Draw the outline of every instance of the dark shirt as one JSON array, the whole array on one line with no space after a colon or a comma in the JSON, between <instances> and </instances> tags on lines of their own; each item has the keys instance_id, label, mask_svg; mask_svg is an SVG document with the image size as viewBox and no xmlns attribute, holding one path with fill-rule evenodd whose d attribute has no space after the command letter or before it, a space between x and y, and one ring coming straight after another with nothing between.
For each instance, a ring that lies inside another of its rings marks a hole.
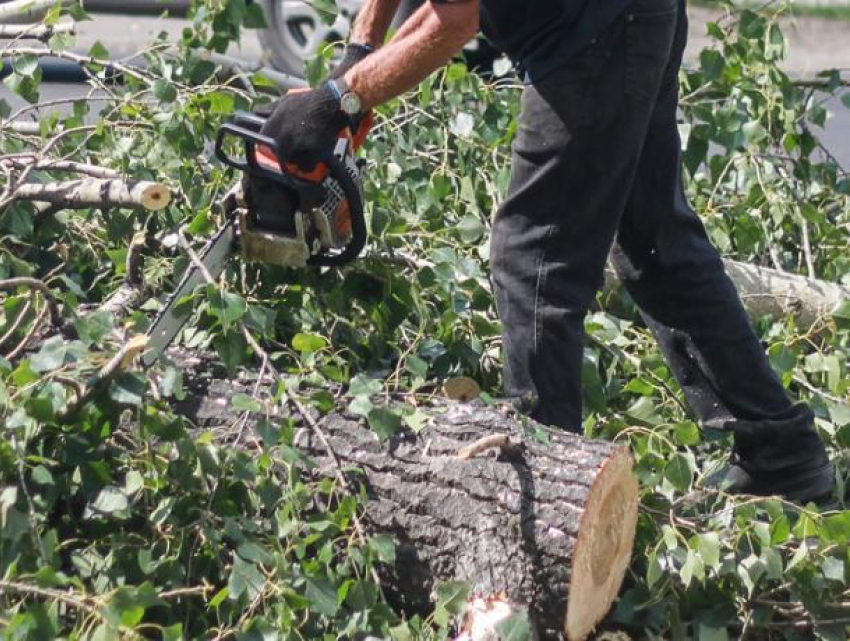
<instances>
[{"instance_id":1,"label":"dark shirt","mask_svg":"<svg viewBox=\"0 0 850 641\"><path fill-rule=\"evenodd\" d=\"M528 79L537 82L556 69L584 47L622 12L631 0L481 0L481 27L484 34L495 46L521 65ZM453 0L430 0L434 2L450 2Z\"/></svg>"}]
</instances>

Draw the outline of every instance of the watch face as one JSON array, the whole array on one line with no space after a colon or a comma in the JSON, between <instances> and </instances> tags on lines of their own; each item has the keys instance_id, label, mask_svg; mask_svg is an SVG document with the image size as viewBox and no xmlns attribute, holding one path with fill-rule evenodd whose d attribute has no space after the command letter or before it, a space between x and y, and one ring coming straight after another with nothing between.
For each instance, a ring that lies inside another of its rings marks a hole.
<instances>
[{"instance_id":1,"label":"watch face","mask_svg":"<svg viewBox=\"0 0 850 641\"><path fill-rule=\"evenodd\" d=\"M340 103L343 112L349 115L356 115L360 113L361 107L361 102L359 97L354 92L348 92L341 96Z\"/></svg>"}]
</instances>

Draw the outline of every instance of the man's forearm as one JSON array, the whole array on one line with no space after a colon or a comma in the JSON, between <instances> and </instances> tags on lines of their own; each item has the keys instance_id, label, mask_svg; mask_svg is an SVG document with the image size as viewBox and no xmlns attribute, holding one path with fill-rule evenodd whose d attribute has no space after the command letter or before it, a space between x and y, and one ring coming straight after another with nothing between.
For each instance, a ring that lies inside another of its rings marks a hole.
<instances>
[{"instance_id":1,"label":"man's forearm","mask_svg":"<svg viewBox=\"0 0 850 641\"><path fill-rule=\"evenodd\" d=\"M442 4L425 3L400 29L391 42L359 63L344 75L349 86L361 99L364 109L369 109L385 102L414 87L434 71L443 65L467 43L478 31L479 0L461 0L452 3ZM388 0L375 0L367 5L376 5ZM374 25L379 21L375 18L368 20ZM355 28L355 38L362 34Z\"/></svg>"},{"instance_id":2,"label":"man's forearm","mask_svg":"<svg viewBox=\"0 0 850 641\"><path fill-rule=\"evenodd\" d=\"M400 0L366 0L359 12L350 38L352 42L369 45L376 49L383 44L386 34L399 7Z\"/></svg>"}]
</instances>

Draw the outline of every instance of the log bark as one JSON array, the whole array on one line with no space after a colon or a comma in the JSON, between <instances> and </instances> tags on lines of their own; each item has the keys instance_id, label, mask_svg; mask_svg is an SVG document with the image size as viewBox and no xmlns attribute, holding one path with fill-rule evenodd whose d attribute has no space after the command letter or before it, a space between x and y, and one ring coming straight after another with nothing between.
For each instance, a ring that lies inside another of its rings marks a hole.
<instances>
[{"instance_id":1,"label":"log bark","mask_svg":"<svg viewBox=\"0 0 850 641\"><path fill-rule=\"evenodd\" d=\"M162 209L169 204L171 197L169 189L162 184L146 181L133 182L115 179L83 178L83 179L49 183L29 183L18 186L14 193L15 199L47 202L69 208L102 207L111 207L118 206L143 208L154 211Z\"/></svg>"},{"instance_id":2,"label":"log bark","mask_svg":"<svg viewBox=\"0 0 850 641\"><path fill-rule=\"evenodd\" d=\"M723 259L726 270L738 290L742 303L750 316L756 318L768 316L778 319L789 315L794 316L801 327L809 327L829 317L842 302L850 300L850 288L838 284L727 259ZM609 292L619 289L621 285L611 265L606 270L605 289Z\"/></svg>"},{"instance_id":3,"label":"log bark","mask_svg":"<svg viewBox=\"0 0 850 641\"><path fill-rule=\"evenodd\" d=\"M638 509L637 482L632 472L632 459L627 449L607 442L591 441L559 430L545 431L547 443L530 436L528 425L506 409L449 403L430 408L428 424L417 435L407 431L382 442L360 419L332 413L318 422L343 467L361 471L351 478L360 480L368 490L367 521L375 531L392 534L397 544L397 564L383 575L383 590L393 605L408 613L427 612L435 587L444 580L468 581L476 597L493 597L527 608L539 638L585 639L606 614L618 593L631 556ZM221 373L200 373L206 366L202 361L180 358L182 368L196 372L187 386L188 397L178 409L208 430L217 431L226 423L236 424L238 416L230 411L228 398L237 393L251 393L256 383L249 378L218 380ZM323 474L334 475L336 463L314 431L306 426L298 431L296 445L311 456Z\"/></svg>"}]
</instances>

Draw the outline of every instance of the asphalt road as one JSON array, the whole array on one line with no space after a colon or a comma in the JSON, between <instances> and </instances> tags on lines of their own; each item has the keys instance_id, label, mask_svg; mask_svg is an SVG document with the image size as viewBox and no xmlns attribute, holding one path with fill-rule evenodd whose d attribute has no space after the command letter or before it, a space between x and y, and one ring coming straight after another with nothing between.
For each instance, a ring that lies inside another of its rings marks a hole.
<instances>
[{"instance_id":1,"label":"asphalt road","mask_svg":"<svg viewBox=\"0 0 850 641\"><path fill-rule=\"evenodd\" d=\"M797 23L785 25L790 54L786 67L792 74L811 75L817 70L830 67L850 69L850 23L825 20L801 20ZM174 39L178 38L184 25L185 20L156 17L95 14L95 20L79 24L76 48L83 52L96 42L100 42L106 47L113 59L130 58L151 41L156 34L165 31ZM845 168L850 169L850 110L838 100L831 100L827 105L830 115L822 135L823 142ZM716 16L709 10L691 7L691 29L688 58L692 59L706 42L703 24ZM255 61L263 58L263 52L255 33L248 31L240 44L229 51L229 55ZM87 87L79 85L54 84L44 89L42 95L44 100L84 94ZM15 106L22 102L2 87L0 94Z\"/></svg>"}]
</instances>

